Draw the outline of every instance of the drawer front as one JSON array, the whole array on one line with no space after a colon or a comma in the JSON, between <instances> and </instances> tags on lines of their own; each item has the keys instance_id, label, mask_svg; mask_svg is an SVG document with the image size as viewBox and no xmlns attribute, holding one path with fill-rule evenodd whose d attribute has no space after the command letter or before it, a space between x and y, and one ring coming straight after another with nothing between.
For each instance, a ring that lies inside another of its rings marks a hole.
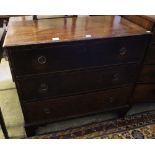
<instances>
[{"instance_id":1,"label":"drawer front","mask_svg":"<svg viewBox=\"0 0 155 155\"><path fill-rule=\"evenodd\" d=\"M127 104L127 100L130 93L131 93L132 87L133 86L129 86L129 87L120 88L116 89L112 89L107 91L101 91L99 92L86 94L73 96L67 97L62 97L62 98L45 101L40 102L28 103L22 104L22 107L26 123L35 123L43 121L64 119L77 116L89 114L108 110L112 110L116 108L119 108Z\"/></svg>"},{"instance_id":2,"label":"drawer front","mask_svg":"<svg viewBox=\"0 0 155 155\"><path fill-rule=\"evenodd\" d=\"M48 48L44 48L29 50L16 51L12 51L13 62L16 75L18 76L28 74L38 74L57 71L68 70L101 66L115 64L119 64L131 62L136 62L140 61L143 57L148 38L146 34L145 36L139 36L118 38L114 38L95 40L84 41L81 43L77 43L75 42L71 44L59 45L52 46Z\"/></svg>"},{"instance_id":3,"label":"drawer front","mask_svg":"<svg viewBox=\"0 0 155 155\"><path fill-rule=\"evenodd\" d=\"M16 75L35 74L39 74L43 73L52 72L63 70L68 70L72 68L81 68L82 66L86 66L89 64L91 64L88 52L87 53L86 46L83 45L85 44L77 44L73 45L66 45L54 46L47 48L42 48L30 50L16 51L15 50L12 54L14 67Z\"/></svg>"},{"instance_id":4,"label":"drawer front","mask_svg":"<svg viewBox=\"0 0 155 155\"><path fill-rule=\"evenodd\" d=\"M144 63L147 64L155 64L155 44L153 45L151 44L147 52Z\"/></svg>"},{"instance_id":5,"label":"drawer front","mask_svg":"<svg viewBox=\"0 0 155 155\"><path fill-rule=\"evenodd\" d=\"M115 38L107 40L95 41L90 44L89 43L88 50L92 53L94 64L100 65L107 64L115 64L133 62L137 62L142 60L146 47L146 46L148 42L146 38L142 36L135 36L135 37L117 38L117 39Z\"/></svg>"},{"instance_id":6,"label":"drawer front","mask_svg":"<svg viewBox=\"0 0 155 155\"><path fill-rule=\"evenodd\" d=\"M140 75L138 82L149 82L147 83L151 82L155 83L155 65L144 65L144 66Z\"/></svg>"},{"instance_id":7,"label":"drawer front","mask_svg":"<svg viewBox=\"0 0 155 155\"><path fill-rule=\"evenodd\" d=\"M26 101L27 100L36 100L40 99L49 98L66 95L68 95L95 90L109 88L116 87L119 85L127 84L129 83L133 83L136 79L137 72L138 68L138 65L121 65L123 66L106 67L102 69L90 70L71 72L64 72L52 74L47 76L43 76L34 78L29 78L21 79L17 80L17 85L19 89L19 92L21 95L22 100Z\"/></svg>"},{"instance_id":8,"label":"drawer front","mask_svg":"<svg viewBox=\"0 0 155 155\"><path fill-rule=\"evenodd\" d=\"M137 84L136 88L135 88L132 100L133 103L144 103L151 102L155 102L155 84Z\"/></svg>"}]
</instances>

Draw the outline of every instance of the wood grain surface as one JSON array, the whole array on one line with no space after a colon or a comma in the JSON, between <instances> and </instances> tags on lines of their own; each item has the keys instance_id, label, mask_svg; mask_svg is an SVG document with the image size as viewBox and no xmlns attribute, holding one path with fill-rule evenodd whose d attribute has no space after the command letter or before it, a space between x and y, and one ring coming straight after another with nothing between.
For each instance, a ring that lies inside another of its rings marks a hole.
<instances>
[{"instance_id":1,"label":"wood grain surface","mask_svg":"<svg viewBox=\"0 0 155 155\"><path fill-rule=\"evenodd\" d=\"M6 36L5 41L3 46L5 47L12 46L24 45L33 44L39 44L44 43L55 42L56 41L52 39L54 38L59 38L58 42L65 41L78 40L96 38L113 37L118 36L122 36L147 33L145 29L131 22L120 16L84 16L69 18L46 19L40 20L34 20L33 21L32 16L23 16L21 17L11 17L9 22L7 35Z\"/></svg>"},{"instance_id":2,"label":"wood grain surface","mask_svg":"<svg viewBox=\"0 0 155 155\"><path fill-rule=\"evenodd\" d=\"M132 22L137 24L148 30L152 31L154 26L155 19L155 15L125 15L121 16L131 21Z\"/></svg>"}]
</instances>

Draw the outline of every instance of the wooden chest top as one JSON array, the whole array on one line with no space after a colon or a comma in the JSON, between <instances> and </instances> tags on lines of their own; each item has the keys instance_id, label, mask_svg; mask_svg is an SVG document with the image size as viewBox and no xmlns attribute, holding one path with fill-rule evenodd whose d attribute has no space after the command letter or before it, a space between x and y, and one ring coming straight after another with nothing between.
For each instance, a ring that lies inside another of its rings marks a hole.
<instances>
[{"instance_id":1,"label":"wooden chest top","mask_svg":"<svg viewBox=\"0 0 155 155\"><path fill-rule=\"evenodd\" d=\"M39 44L46 43L51 43L56 41L52 39L54 38L59 38L58 42L68 41L75 40L91 39L100 38L124 36L142 34L146 33L146 29L143 28L127 20L120 16L84 16L69 18L44 19L40 20L34 20L33 21L32 16L24 16L20 17L11 17L9 21L8 27L8 31L4 42L4 47L16 46L25 45Z\"/></svg>"},{"instance_id":2,"label":"wooden chest top","mask_svg":"<svg viewBox=\"0 0 155 155\"><path fill-rule=\"evenodd\" d=\"M143 15L143 17L153 21L155 21L155 15Z\"/></svg>"},{"instance_id":3,"label":"wooden chest top","mask_svg":"<svg viewBox=\"0 0 155 155\"><path fill-rule=\"evenodd\" d=\"M155 15L123 15L121 16L141 26L146 29L153 31L154 27L155 19Z\"/></svg>"}]
</instances>

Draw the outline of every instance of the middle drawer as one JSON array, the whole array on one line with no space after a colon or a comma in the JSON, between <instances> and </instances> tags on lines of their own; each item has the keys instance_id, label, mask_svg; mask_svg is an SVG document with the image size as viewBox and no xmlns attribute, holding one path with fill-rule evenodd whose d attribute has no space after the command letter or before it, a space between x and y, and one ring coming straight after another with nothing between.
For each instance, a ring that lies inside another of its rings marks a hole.
<instances>
[{"instance_id":1,"label":"middle drawer","mask_svg":"<svg viewBox=\"0 0 155 155\"><path fill-rule=\"evenodd\" d=\"M18 91L20 95L22 100L26 101L27 100L36 100L40 99L49 98L74 94L82 92L85 92L93 90L98 90L108 88L116 87L120 85L131 83L135 81L139 65L135 64L129 65L113 66L100 69L90 70L63 72L56 73L37 77L33 77L18 79L17 82Z\"/></svg>"}]
</instances>

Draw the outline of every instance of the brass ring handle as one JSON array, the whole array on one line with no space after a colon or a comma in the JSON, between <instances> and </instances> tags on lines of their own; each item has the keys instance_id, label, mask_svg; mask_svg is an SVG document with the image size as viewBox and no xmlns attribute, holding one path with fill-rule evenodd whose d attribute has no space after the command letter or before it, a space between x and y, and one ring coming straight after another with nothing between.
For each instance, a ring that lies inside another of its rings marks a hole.
<instances>
[{"instance_id":1,"label":"brass ring handle","mask_svg":"<svg viewBox=\"0 0 155 155\"><path fill-rule=\"evenodd\" d=\"M39 88L39 92L43 94L48 92L48 85L46 83L42 83Z\"/></svg>"},{"instance_id":2,"label":"brass ring handle","mask_svg":"<svg viewBox=\"0 0 155 155\"><path fill-rule=\"evenodd\" d=\"M39 56L38 59L37 59L39 64L44 64L48 61L47 60L45 56Z\"/></svg>"},{"instance_id":3,"label":"brass ring handle","mask_svg":"<svg viewBox=\"0 0 155 155\"><path fill-rule=\"evenodd\" d=\"M114 102L114 98L113 97L109 97L109 102L112 103Z\"/></svg>"},{"instance_id":4,"label":"brass ring handle","mask_svg":"<svg viewBox=\"0 0 155 155\"><path fill-rule=\"evenodd\" d=\"M126 55L127 52L127 48L126 47L122 47L119 51L120 56L122 56Z\"/></svg>"},{"instance_id":5,"label":"brass ring handle","mask_svg":"<svg viewBox=\"0 0 155 155\"><path fill-rule=\"evenodd\" d=\"M46 108L44 109L44 113L49 114L51 113L50 109Z\"/></svg>"},{"instance_id":6,"label":"brass ring handle","mask_svg":"<svg viewBox=\"0 0 155 155\"><path fill-rule=\"evenodd\" d=\"M119 79L119 73L115 73L114 75L113 73L113 81L118 81Z\"/></svg>"}]
</instances>

